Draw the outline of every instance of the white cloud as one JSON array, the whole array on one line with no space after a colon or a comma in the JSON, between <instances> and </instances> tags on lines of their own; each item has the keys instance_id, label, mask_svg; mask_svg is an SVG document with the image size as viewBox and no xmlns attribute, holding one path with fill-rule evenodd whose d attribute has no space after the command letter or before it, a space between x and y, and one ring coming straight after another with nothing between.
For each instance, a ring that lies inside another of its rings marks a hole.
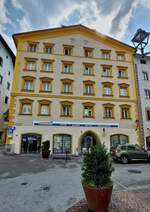
<instances>
[{"instance_id":1,"label":"white cloud","mask_svg":"<svg viewBox=\"0 0 150 212\"><path fill-rule=\"evenodd\" d=\"M0 0L0 11L1 9L0 16L0 30L1 32L5 30L5 25L8 23L8 19L6 13L5 0Z\"/></svg>"},{"instance_id":2,"label":"white cloud","mask_svg":"<svg viewBox=\"0 0 150 212\"><path fill-rule=\"evenodd\" d=\"M77 12L79 17L75 21L71 20L71 23L77 24L81 23L100 32L122 40L128 31L128 27L133 17L134 11L139 7L146 8L150 8L150 0L113 0L109 1L103 0L57 0L21 0L11 0L16 13L21 12L22 16L17 27L18 31L12 32L15 33L25 31L33 30L52 27L56 27L69 22L70 17ZM4 2L8 0L0 0L0 6L2 13L0 13L0 25L1 31L5 32L4 31L7 23L11 21L11 17L7 17L7 9ZM11 23L12 26L15 23Z\"/></svg>"},{"instance_id":3,"label":"white cloud","mask_svg":"<svg viewBox=\"0 0 150 212\"><path fill-rule=\"evenodd\" d=\"M7 9L5 5L6 1L5 3L5 0L0 0L0 32L5 40L13 51L15 52L15 46L13 41L11 37L6 35L5 31L6 29L6 24L11 23L11 19L10 21L9 18L7 16Z\"/></svg>"},{"instance_id":4,"label":"white cloud","mask_svg":"<svg viewBox=\"0 0 150 212\"><path fill-rule=\"evenodd\" d=\"M105 34L108 34L117 38L122 39L126 32L129 24L131 20L133 11L135 7L132 0L111 0L111 3L103 0L75 0L77 1L69 0L53 0L49 1L45 0L41 1L41 0L32 1L28 0L24 1L25 0L12 0L13 4L16 9L22 10L25 15L21 21L20 19L20 31L27 31L32 29L53 27L60 26L63 22L67 21L70 16L76 11L80 14L80 18L78 22L95 29ZM140 1L138 0L134 0L135 3Z\"/></svg>"}]
</instances>

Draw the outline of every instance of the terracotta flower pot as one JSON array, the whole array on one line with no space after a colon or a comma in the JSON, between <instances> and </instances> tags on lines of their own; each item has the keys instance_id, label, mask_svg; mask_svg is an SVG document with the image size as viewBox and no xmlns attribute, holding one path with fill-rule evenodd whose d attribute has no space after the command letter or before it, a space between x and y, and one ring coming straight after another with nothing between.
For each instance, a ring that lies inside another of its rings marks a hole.
<instances>
[{"instance_id":1,"label":"terracotta flower pot","mask_svg":"<svg viewBox=\"0 0 150 212\"><path fill-rule=\"evenodd\" d=\"M90 209L94 212L107 212L111 198L113 186L107 187L97 188L87 187L83 186L83 189L85 194L89 209Z\"/></svg>"}]
</instances>

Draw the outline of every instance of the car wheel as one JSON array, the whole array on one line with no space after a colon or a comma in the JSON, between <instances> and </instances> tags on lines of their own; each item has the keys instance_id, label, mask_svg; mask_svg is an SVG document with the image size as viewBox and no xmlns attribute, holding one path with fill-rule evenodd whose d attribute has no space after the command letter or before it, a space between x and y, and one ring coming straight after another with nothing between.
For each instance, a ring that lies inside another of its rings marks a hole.
<instances>
[{"instance_id":1,"label":"car wheel","mask_svg":"<svg viewBox=\"0 0 150 212\"><path fill-rule=\"evenodd\" d=\"M129 161L127 156L121 156L121 161L123 164L127 164Z\"/></svg>"}]
</instances>

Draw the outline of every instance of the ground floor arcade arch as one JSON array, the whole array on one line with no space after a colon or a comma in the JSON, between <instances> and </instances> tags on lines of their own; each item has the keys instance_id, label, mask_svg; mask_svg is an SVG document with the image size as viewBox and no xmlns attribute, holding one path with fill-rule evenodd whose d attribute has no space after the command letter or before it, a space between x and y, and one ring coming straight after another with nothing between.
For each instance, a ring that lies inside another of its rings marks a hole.
<instances>
[{"instance_id":1,"label":"ground floor arcade arch","mask_svg":"<svg viewBox=\"0 0 150 212\"><path fill-rule=\"evenodd\" d=\"M91 131L87 131L85 132L81 135L81 136L79 140L79 153L82 153L88 149L93 145L97 145L95 144L100 143L100 139L99 137L95 132Z\"/></svg>"}]
</instances>

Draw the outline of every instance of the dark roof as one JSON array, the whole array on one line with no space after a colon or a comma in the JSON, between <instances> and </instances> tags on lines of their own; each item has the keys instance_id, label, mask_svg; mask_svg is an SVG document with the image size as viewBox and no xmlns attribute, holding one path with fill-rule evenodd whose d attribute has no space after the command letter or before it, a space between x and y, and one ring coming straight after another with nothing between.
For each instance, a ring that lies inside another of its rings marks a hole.
<instances>
[{"instance_id":1,"label":"dark roof","mask_svg":"<svg viewBox=\"0 0 150 212\"><path fill-rule=\"evenodd\" d=\"M13 34L13 38L15 42L15 37L20 36L29 35L33 33L34 34L41 32L46 32L58 30L65 29L65 28L67 29L79 27L83 28L90 31L91 32L95 33L95 34L100 36L105 37L108 39L110 39L114 41L115 42L120 43L120 45L123 45L130 49L135 50L135 48L134 47L127 44L111 37L103 34L99 32L94 29L87 27L81 24L76 24L78 25L72 25L66 26L62 25L61 27L49 28L45 29L37 30L32 31L24 32ZM16 45L16 42L15 43Z\"/></svg>"},{"instance_id":2,"label":"dark roof","mask_svg":"<svg viewBox=\"0 0 150 212\"><path fill-rule=\"evenodd\" d=\"M7 43L4 39L0 33L0 41L4 46L7 50L11 56L13 64L15 64L15 56L13 52L10 47L9 47Z\"/></svg>"}]
</instances>

